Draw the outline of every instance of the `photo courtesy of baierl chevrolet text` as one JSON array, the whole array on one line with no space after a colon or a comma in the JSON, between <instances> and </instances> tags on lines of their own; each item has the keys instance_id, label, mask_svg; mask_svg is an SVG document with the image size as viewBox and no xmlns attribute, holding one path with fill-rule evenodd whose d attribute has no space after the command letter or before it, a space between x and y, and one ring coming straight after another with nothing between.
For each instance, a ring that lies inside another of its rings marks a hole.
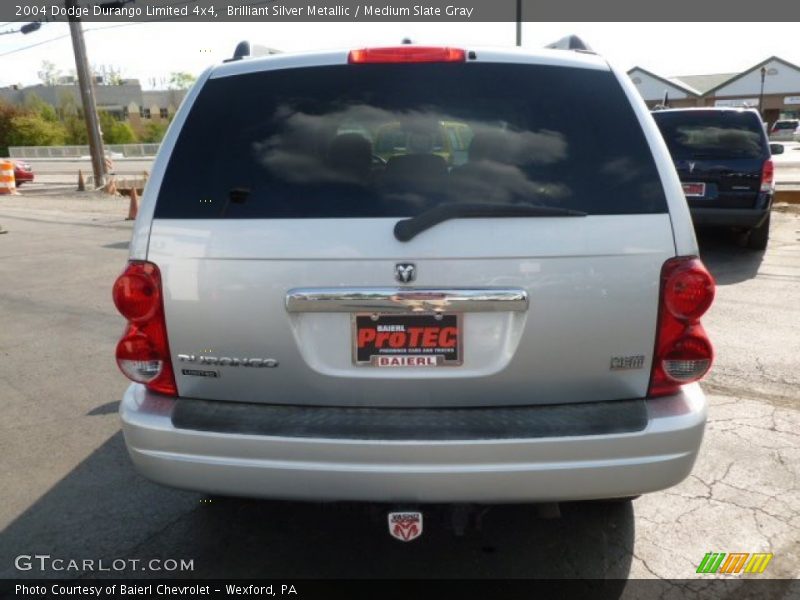
<instances>
[{"instance_id":1,"label":"photo courtesy of baierl chevrolet text","mask_svg":"<svg viewBox=\"0 0 800 600\"><path fill-rule=\"evenodd\" d=\"M98 598L471 599L800 599L800 277L800 5L771 0L646 3L621 0L6 0L0 10L0 598Z\"/></svg>"}]
</instances>

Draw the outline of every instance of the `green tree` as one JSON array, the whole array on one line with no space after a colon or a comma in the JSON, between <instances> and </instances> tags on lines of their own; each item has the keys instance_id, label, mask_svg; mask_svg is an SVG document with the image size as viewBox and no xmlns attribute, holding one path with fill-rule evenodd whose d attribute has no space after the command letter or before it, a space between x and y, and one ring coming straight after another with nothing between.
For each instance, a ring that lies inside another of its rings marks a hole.
<instances>
[{"instance_id":1,"label":"green tree","mask_svg":"<svg viewBox=\"0 0 800 600\"><path fill-rule=\"evenodd\" d=\"M66 144L71 145L88 145L88 133L86 124L84 119L75 115L64 117L62 121L67 133L66 138Z\"/></svg>"},{"instance_id":2,"label":"green tree","mask_svg":"<svg viewBox=\"0 0 800 600\"><path fill-rule=\"evenodd\" d=\"M196 78L194 75L186 72L171 72L169 79L169 89L176 90L184 90L189 88L195 82Z\"/></svg>"},{"instance_id":3,"label":"green tree","mask_svg":"<svg viewBox=\"0 0 800 600\"><path fill-rule=\"evenodd\" d=\"M105 111L98 112L104 142L108 144L118 144L133 143L137 142L135 133L128 123L120 121L113 115Z\"/></svg>"},{"instance_id":4,"label":"green tree","mask_svg":"<svg viewBox=\"0 0 800 600\"><path fill-rule=\"evenodd\" d=\"M59 119L55 108L51 105L43 100L36 93L29 93L24 96L23 106L27 111L38 115L46 121L54 123L59 121Z\"/></svg>"},{"instance_id":5,"label":"green tree","mask_svg":"<svg viewBox=\"0 0 800 600\"><path fill-rule=\"evenodd\" d=\"M80 112L76 99L73 94L66 90L62 90L59 94L57 109L57 113L60 119L64 121L69 117L79 116Z\"/></svg>"},{"instance_id":6,"label":"green tree","mask_svg":"<svg viewBox=\"0 0 800 600\"><path fill-rule=\"evenodd\" d=\"M24 114L20 107L14 105L1 99L0 100L0 156L8 156L9 152L8 147L12 145L11 141L13 129L13 119Z\"/></svg>"},{"instance_id":7,"label":"green tree","mask_svg":"<svg viewBox=\"0 0 800 600\"><path fill-rule=\"evenodd\" d=\"M11 120L11 129L9 137L9 146L40 146L63 145L66 139L66 130L60 122L53 122L45 120L41 115L31 112L15 116Z\"/></svg>"},{"instance_id":8,"label":"green tree","mask_svg":"<svg viewBox=\"0 0 800 600\"><path fill-rule=\"evenodd\" d=\"M117 121L114 125L110 133L107 137L107 143L112 144L123 144L136 143L137 139L136 134L128 122Z\"/></svg>"},{"instance_id":9,"label":"green tree","mask_svg":"<svg viewBox=\"0 0 800 600\"><path fill-rule=\"evenodd\" d=\"M167 129L168 125L163 123L155 122L150 122L145 125L140 141L144 143L159 143L162 141Z\"/></svg>"}]
</instances>

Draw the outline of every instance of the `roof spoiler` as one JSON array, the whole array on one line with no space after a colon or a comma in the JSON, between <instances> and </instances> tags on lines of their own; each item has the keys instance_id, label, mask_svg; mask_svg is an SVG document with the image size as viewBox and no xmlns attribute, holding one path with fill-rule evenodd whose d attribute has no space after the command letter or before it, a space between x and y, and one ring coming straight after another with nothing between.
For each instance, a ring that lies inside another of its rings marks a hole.
<instances>
[{"instance_id":1,"label":"roof spoiler","mask_svg":"<svg viewBox=\"0 0 800 600\"><path fill-rule=\"evenodd\" d=\"M569 35L562 38L557 41L547 45L546 48L567 50L571 50L589 52L593 53L593 51L582 39L575 35Z\"/></svg>"},{"instance_id":2,"label":"roof spoiler","mask_svg":"<svg viewBox=\"0 0 800 600\"><path fill-rule=\"evenodd\" d=\"M279 51L262 45L252 44L248 41L245 40L238 43L236 47L232 58L226 60L223 62L229 62L236 61L248 58L278 54Z\"/></svg>"}]
</instances>

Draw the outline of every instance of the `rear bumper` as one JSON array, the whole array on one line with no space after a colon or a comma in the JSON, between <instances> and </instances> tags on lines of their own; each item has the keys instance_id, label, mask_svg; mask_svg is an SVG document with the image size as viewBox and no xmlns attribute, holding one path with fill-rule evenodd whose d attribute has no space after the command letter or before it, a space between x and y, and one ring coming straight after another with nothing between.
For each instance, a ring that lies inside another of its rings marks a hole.
<instances>
[{"instance_id":1,"label":"rear bumper","mask_svg":"<svg viewBox=\"0 0 800 600\"><path fill-rule=\"evenodd\" d=\"M573 500L630 496L663 489L678 483L689 474L701 443L706 419L706 400L698 384L688 386L678 395L646 401L648 422L643 430L630 433L521 439L435 440L383 440L302 438L223 433L175 428L171 417L177 401L147 392L143 386L133 384L126 391L120 410L126 444L136 469L147 478L169 486L224 495L305 500L350 500L392 502L478 502L493 503Z\"/></svg>"},{"instance_id":2,"label":"rear bumper","mask_svg":"<svg viewBox=\"0 0 800 600\"><path fill-rule=\"evenodd\" d=\"M693 222L696 226L718 226L751 228L758 227L764 220L769 212L769 208L757 209L737 209L715 208L690 208Z\"/></svg>"}]
</instances>

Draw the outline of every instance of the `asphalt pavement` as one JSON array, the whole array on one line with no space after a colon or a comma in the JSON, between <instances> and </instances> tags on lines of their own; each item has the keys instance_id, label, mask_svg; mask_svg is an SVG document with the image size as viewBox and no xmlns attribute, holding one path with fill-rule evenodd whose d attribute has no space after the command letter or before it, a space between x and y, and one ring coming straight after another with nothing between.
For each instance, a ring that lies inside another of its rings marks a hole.
<instances>
[{"instance_id":1,"label":"asphalt pavement","mask_svg":"<svg viewBox=\"0 0 800 600\"><path fill-rule=\"evenodd\" d=\"M733 235L711 232L700 235L702 257L718 281L717 300L703 321L717 350L716 365L703 386L710 400L710 418L699 460L691 476L675 488L620 504L564 504L560 519L541 519L530 506L496 507L480 512L480 527L456 536L447 507L431 507L426 513L425 536L411 544L397 543L386 534L385 506L350 504L328 505L213 498L154 485L135 474L125 451L116 411L127 382L114 363L114 347L124 325L111 303L110 286L126 261L132 223L124 221L128 200L97 195L34 195L27 191L24 196L0 199L0 223L10 232L0 237L0 484L0 577L83 577L125 575L140 577L518 577L703 578L694 572L706 552L771 552L775 555L762 577L793 578L800 574L800 374L797 369L800 346L800 219L796 207L778 206L773 217L771 241L767 252L752 252L737 246ZM36 553L71 559L184 559L193 561L191 572L157 571L128 566L121 572L19 571L14 564L16 556ZM703 598L702 586L680 589L680 598Z\"/></svg>"}]
</instances>

